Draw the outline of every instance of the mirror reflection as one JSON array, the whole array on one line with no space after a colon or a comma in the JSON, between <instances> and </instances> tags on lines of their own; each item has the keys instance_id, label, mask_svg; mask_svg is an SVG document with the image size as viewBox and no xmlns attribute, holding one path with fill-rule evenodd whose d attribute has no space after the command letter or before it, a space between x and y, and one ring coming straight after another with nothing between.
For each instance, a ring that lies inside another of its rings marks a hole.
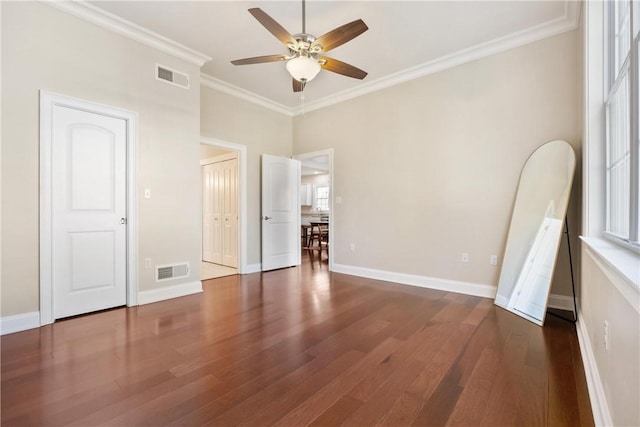
<instances>
[{"instance_id":1,"label":"mirror reflection","mask_svg":"<svg viewBox=\"0 0 640 427\"><path fill-rule=\"evenodd\" d=\"M575 167L575 154L571 146L565 141L552 141L541 146L530 156L522 170L511 221L495 304L515 313L542 326L545 317L549 292L565 218Z\"/></svg>"}]
</instances>

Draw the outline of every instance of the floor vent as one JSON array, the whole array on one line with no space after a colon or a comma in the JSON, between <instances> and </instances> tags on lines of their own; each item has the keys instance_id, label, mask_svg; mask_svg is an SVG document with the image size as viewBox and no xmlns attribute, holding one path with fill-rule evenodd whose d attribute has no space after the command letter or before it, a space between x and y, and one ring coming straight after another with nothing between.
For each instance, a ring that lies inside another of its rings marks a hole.
<instances>
[{"instance_id":1,"label":"floor vent","mask_svg":"<svg viewBox=\"0 0 640 427\"><path fill-rule=\"evenodd\" d=\"M188 277L190 273L189 262L184 262L186 263L181 263L168 265L156 266L156 282L160 282L164 281L169 280Z\"/></svg>"},{"instance_id":2,"label":"floor vent","mask_svg":"<svg viewBox=\"0 0 640 427\"><path fill-rule=\"evenodd\" d=\"M171 69L167 67L156 64L156 79L184 88L189 88L189 77L188 75Z\"/></svg>"}]
</instances>

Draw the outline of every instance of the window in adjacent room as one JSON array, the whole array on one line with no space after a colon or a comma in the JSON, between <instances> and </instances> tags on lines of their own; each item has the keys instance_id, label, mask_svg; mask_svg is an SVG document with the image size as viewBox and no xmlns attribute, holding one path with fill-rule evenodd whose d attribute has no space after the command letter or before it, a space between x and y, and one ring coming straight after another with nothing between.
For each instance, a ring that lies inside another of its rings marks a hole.
<instances>
[{"instance_id":1,"label":"window in adjacent room","mask_svg":"<svg viewBox=\"0 0 640 427\"><path fill-rule=\"evenodd\" d=\"M606 158L606 234L619 242L630 243L638 249L639 234L638 215L640 208L640 183L638 171L640 160L639 120L640 110L638 106L639 92L639 76L638 57L640 47L638 33L640 22L636 22L640 14L633 7L640 7L639 3L622 0L608 3L608 11L606 39L605 67L607 97L605 103L607 131Z\"/></svg>"},{"instance_id":2,"label":"window in adjacent room","mask_svg":"<svg viewBox=\"0 0 640 427\"><path fill-rule=\"evenodd\" d=\"M329 185L317 185L315 189L316 193L316 210L321 211L329 211Z\"/></svg>"}]
</instances>

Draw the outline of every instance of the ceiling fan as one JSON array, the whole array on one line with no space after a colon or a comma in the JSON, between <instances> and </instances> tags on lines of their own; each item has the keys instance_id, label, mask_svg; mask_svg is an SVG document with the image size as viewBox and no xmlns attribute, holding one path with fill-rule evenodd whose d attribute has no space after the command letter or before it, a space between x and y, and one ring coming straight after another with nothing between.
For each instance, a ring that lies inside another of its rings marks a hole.
<instances>
[{"instance_id":1,"label":"ceiling fan","mask_svg":"<svg viewBox=\"0 0 640 427\"><path fill-rule=\"evenodd\" d=\"M293 92L302 92L306 84L310 81L323 69L346 76L358 79L364 79L368 73L359 68L323 55L327 52L357 37L368 29L365 23L359 19L336 28L317 38L310 34L306 33L306 21L305 0L302 0L302 33L292 35L265 12L259 8L252 8L248 10L251 14L289 50L289 54L269 55L248 58L231 61L233 65L243 65L272 62L287 61L286 68L293 78Z\"/></svg>"}]
</instances>

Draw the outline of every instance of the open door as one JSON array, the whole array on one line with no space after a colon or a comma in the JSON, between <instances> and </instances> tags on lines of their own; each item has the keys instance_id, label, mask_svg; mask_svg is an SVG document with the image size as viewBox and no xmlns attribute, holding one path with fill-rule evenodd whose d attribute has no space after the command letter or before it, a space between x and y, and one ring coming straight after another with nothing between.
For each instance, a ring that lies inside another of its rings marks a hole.
<instances>
[{"instance_id":1,"label":"open door","mask_svg":"<svg viewBox=\"0 0 640 427\"><path fill-rule=\"evenodd\" d=\"M300 207L299 203L300 161L268 155L262 155L262 271L266 271L293 266L300 264Z\"/></svg>"}]
</instances>

